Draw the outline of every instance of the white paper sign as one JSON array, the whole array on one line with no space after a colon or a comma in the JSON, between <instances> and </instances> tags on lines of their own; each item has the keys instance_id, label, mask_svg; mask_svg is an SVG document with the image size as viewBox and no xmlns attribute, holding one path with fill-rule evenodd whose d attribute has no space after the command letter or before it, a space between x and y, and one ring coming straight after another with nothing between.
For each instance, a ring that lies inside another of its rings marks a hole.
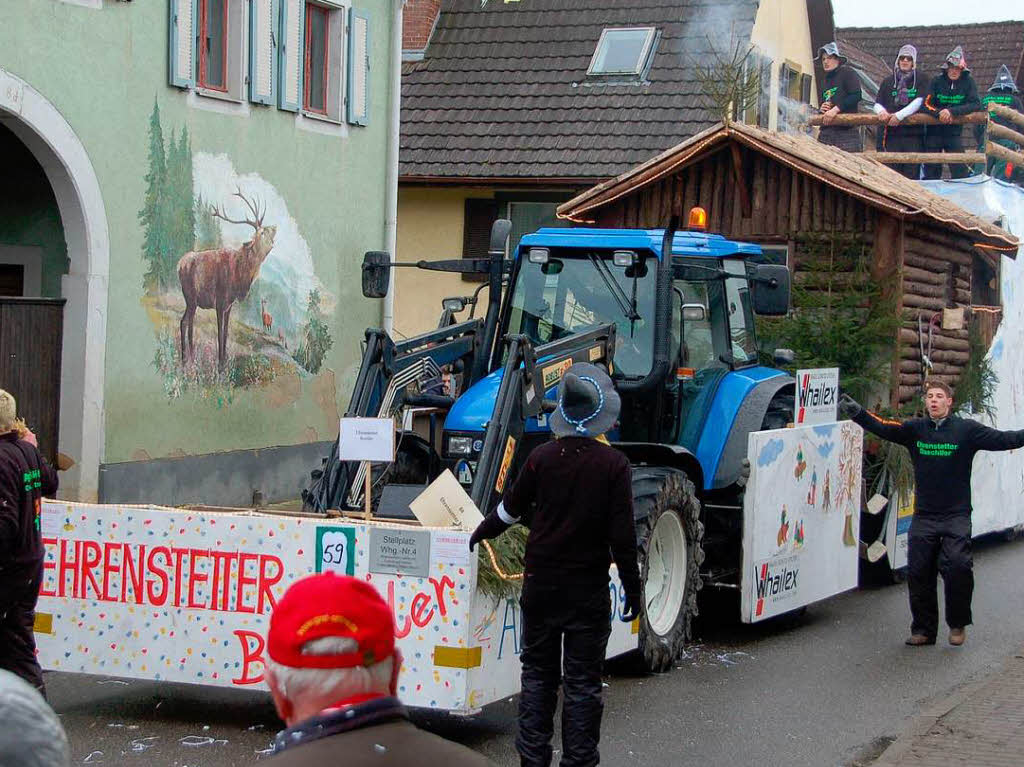
<instances>
[{"instance_id":1,"label":"white paper sign","mask_svg":"<svg viewBox=\"0 0 1024 767\"><path fill-rule=\"evenodd\" d=\"M790 611L857 586L861 487L862 429L851 421L750 433L748 440L751 474L744 497L742 620L754 622Z\"/></svg>"},{"instance_id":2,"label":"white paper sign","mask_svg":"<svg viewBox=\"0 0 1024 767\"><path fill-rule=\"evenodd\" d=\"M427 489L409 504L411 510L422 525L432 527L458 527L463 530L472 531L483 521L483 516L479 510L451 472L446 469Z\"/></svg>"},{"instance_id":3,"label":"white paper sign","mask_svg":"<svg viewBox=\"0 0 1024 767\"><path fill-rule=\"evenodd\" d=\"M829 368L825 369L797 370L797 379L794 424L803 425L829 423L837 421L837 413L839 378L839 368Z\"/></svg>"},{"instance_id":4,"label":"white paper sign","mask_svg":"<svg viewBox=\"0 0 1024 767\"><path fill-rule=\"evenodd\" d=\"M339 435L339 460L358 461L392 462L394 458L394 422L388 418L342 418L340 422Z\"/></svg>"}]
</instances>

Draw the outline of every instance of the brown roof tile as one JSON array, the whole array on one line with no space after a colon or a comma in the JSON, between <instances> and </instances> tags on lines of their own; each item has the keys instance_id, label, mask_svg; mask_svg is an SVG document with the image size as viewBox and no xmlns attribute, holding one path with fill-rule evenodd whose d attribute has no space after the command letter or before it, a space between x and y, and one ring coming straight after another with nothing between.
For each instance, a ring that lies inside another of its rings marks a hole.
<instances>
[{"instance_id":1,"label":"brown roof tile","mask_svg":"<svg viewBox=\"0 0 1024 767\"><path fill-rule=\"evenodd\" d=\"M618 173L715 122L692 75L692 62L706 59L714 38L718 48L729 47L729 36L748 41L758 4L757 0L721 0L713 6L702 0L521 0L507 3L496 0L445 0L424 60L403 65L400 170L401 177L564 178L604 178ZM644 82L595 83L585 75L603 28L614 26L654 26L660 33L651 67Z\"/></svg>"}]
</instances>

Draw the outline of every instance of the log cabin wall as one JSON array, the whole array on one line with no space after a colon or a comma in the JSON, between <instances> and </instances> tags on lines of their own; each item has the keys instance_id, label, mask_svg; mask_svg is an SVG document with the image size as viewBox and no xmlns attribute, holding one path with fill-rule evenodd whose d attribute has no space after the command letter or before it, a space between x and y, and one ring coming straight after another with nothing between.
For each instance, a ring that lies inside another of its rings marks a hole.
<instances>
[{"instance_id":1,"label":"log cabin wall","mask_svg":"<svg viewBox=\"0 0 1024 767\"><path fill-rule=\"evenodd\" d=\"M906 403L920 396L924 373L921 357L921 338L919 334L919 322L925 329L923 341L926 354L928 346L928 323L935 314L937 322L931 333L932 377L955 387L970 355L969 334L966 320L962 329L942 329L942 309L960 307L968 309L972 302L972 275L976 256L972 238L950 230L921 224L907 224L904 242L902 312L901 316L898 389L899 403Z\"/></svg>"},{"instance_id":2,"label":"log cabin wall","mask_svg":"<svg viewBox=\"0 0 1024 767\"><path fill-rule=\"evenodd\" d=\"M752 150L732 144L596 211L596 225L603 227L650 228L665 226L673 212L685 217L690 208L698 204L708 212L708 230L741 240L786 243L800 234L838 232L871 234L873 221L872 211L860 200ZM742 185L737 184L733 146L738 155Z\"/></svg>"}]
</instances>

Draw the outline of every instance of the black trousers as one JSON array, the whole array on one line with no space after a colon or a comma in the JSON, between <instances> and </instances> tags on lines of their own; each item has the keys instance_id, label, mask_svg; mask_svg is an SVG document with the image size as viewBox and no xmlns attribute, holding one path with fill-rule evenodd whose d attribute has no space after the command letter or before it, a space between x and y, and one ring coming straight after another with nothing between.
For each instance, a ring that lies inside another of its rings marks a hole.
<instances>
[{"instance_id":1,"label":"black trousers","mask_svg":"<svg viewBox=\"0 0 1024 767\"><path fill-rule=\"evenodd\" d=\"M41 562L38 572L28 575L0 574L0 668L11 672L21 677L45 695L42 671L35 654L34 625L35 609L42 577Z\"/></svg>"},{"instance_id":2,"label":"black trousers","mask_svg":"<svg viewBox=\"0 0 1024 767\"><path fill-rule=\"evenodd\" d=\"M910 152L921 153L924 149L924 135L918 126L886 126L880 126L878 133L877 146L878 151L891 152ZM888 166L907 177L916 181L920 178L920 164L903 163Z\"/></svg>"},{"instance_id":3,"label":"black trousers","mask_svg":"<svg viewBox=\"0 0 1024 767\"><path fill-rule=\"evenodd\" d=\"M519 706L519 729L515 743L524 767L549 767L553 753L551 744L559 685L563 690L561 767L590 767L600 762L598 747L603 709L601 672L610 633L610 594L607 586L584 589L547 584L530 583L529 576L524 584L521 602L523 619L522 662L522 690Z\"/></svg>"},{"instance_id":4,"label":"black trousers","mask_svg":"<svg viewBox=\"0 0 1024 767\"><path fill-rule=\"evenodd\" d=\"M935 638L938 626L937 573L942 572L945 594L945 615L947 624L952 628L961 628L972 623L971 604L974 583L973 572L971 521L969 514L934 515L915 513L909 533L908 564L908 578L910 605L912 616L912 633Z\"/></svg>"},{"instance_id":5,"label":"black trousers","mask_svg":"<svg viewBox=\"0 0 1024 767\"><path fill-rule=\"evenodd\" d=\"M931 153L945 152L961 154L965 148L962 125L948 126L942 125L940 126L928 126L925 138L925 151ZM949 162L949 167L951 178L963 178L971 175L971 167L965 164ZM942 174L942 164L936 163L934 164L924 164L924 179L940 179Z\"/></svg>"}]
</instances>

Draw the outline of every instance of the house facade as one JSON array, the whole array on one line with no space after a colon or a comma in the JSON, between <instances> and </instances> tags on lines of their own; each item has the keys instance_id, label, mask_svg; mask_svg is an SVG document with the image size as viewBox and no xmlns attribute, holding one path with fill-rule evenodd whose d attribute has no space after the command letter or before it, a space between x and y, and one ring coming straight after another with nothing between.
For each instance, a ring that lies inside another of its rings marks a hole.
<instances>
[{"instance_id":1,"label":"house facade","mask_svg":"<svg viewBox=\"0 0 1024 767\"><path fill-rule=\"evenodd\" d=\"M803 103L814 102L814 51L833 34L831 6L827 0L729 0L710 6L690 0L670 0L641 4L563 0L524 0L514 3L461 0L409 0L402 85L402 125L397 254L403 261L431 257L480 257L486 252L489 226L497 216L512 220L511 249L522 235L541 226L566 225L554 214L558 205L600 181L616 175L717 122L721 118L703 94L698 71L754 46L744 65L746 76L758 78L761 93L742 117L772 130L786 123ZM400 338L435 326L443 296L470 295L480 285L469 277L401 270L397 276L392 323Z\"/></svg>"},{"instance_id":2,"label":"house facade","mask_svg":"<svg viewBox=\"0 0 1024 767\"><path fill-rule=\"evenodd\" d=\"M44 425L40 447L76 461L62 476L62 497L110 502L240 504L296 497L336 426L359 361L358 338L365 326L380 324L380 304L360 297L358 273L363 251L388 247L387 212L396 191L387 164L397 165L396 78L400 57L401 3L363 0L18 0L0 26L0 154L8 160L0 191L0 355L19 362L0 369L0 385L13 391L30 426ZM25 371L46 370L35 384Z\"/></svg>"}]
</instances>

